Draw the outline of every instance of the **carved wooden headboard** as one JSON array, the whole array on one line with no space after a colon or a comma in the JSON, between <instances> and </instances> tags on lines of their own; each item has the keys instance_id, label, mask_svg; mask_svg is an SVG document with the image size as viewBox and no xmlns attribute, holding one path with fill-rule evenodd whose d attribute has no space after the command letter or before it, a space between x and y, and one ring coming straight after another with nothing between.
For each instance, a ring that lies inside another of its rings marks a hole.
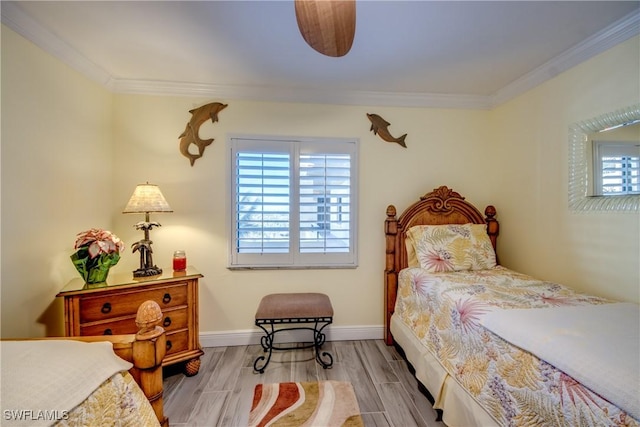
<instances>
[{"instance_id":1,"label":"carved wooden headboard","mask_svg":"<svg viewBox=\"0 0 640 427\"><path fill-rule=\"evenodd\" d=\"M410 206L397 219L395 206L391 205L387 206L385 225L385 266L384 277L385 299L384 303L385 329L385 342L389 345L393 344L393 338L389 330L391 316L394 312L397 293L398 274L402 269L407 267L408 263L405 241L407 231L411 226L420 225L462 224L468 223L487 224L487 231L495 251L499 229L499 224L495 218L496 210L493 206L487 206L485 210L486 219L477 208L468 202L458 193L445 186L442 186L426 194Z\"/></svg>"}]
</instances>

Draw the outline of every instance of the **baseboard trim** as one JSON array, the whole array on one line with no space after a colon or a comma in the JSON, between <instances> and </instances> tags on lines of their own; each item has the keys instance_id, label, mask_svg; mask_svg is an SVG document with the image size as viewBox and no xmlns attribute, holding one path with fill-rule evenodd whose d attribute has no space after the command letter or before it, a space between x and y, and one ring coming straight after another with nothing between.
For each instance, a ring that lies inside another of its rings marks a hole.
<instances>
[{"instance_id":1,"label":"baseboard trim","mask_svg":"<svg viewBox=\"0 0 640 427\"><path fill-rule=\"evenodd\" d=\"M199 335L201 347L220 347L259 344L264 332L253 329L251 330L242 330L218 332L201 332ZM341 341L356 340L383 339L383 326L330 326L324 329L327 341ZM284 331L276 335L276 342L307 342L312 341L311 331L306 330L295 330L291 331Z\"/></svg>"}]
</instances>

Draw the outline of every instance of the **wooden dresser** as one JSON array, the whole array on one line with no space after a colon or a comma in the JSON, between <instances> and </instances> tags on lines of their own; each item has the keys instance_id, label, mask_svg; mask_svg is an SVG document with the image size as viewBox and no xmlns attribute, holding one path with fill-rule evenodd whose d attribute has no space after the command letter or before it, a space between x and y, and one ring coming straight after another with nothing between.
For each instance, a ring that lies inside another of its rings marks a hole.
<instances>
[{"instance_id":1,"label":"wooden dresser","mask_svg":"<svg viewBox=\"0 0 640 427\"><path fill-rule=\"evenodd\" d=\"M164 271L161 275L134 279L132 273L110 274L106 284L88 285L80 278L70 281L56 296L64 298L65 326L65 336L76 336L126 334L136 333L138 328L135 323L136 313L139 305L146 300L153 300L159 304L163 313L162 325L166 331L167 351L162 366L184 363L184 373L189 376L199 373L200 357L203 353L199 343L198 307L198 282L202 275L191 266L185 272Z\"/></svg>"}]
</instances>

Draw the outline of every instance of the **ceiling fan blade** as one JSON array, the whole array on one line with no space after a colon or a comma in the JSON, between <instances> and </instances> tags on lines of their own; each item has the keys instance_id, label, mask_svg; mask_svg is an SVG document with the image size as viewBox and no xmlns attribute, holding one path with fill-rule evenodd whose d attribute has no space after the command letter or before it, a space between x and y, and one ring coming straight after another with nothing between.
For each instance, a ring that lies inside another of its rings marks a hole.
<instances>
[{"instance_id":1,"label":"ceiling fan blade","mask_svg":"<svg viewBox=\"0 0 640 427\"><path fill-rule=\"evenodd\" d=\"M315 50L325 55L335 57L344 56L351 48L355 34L355 0L295 0L295 11L299 29L305 41Z\"/></svg>"}]
</instances>

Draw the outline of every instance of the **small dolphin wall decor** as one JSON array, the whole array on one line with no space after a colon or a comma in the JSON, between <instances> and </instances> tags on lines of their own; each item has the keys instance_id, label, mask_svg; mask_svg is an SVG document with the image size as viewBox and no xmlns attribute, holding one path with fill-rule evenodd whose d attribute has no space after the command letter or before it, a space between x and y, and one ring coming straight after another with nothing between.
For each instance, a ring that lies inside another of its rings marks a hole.
<instances>
[{"instance_id":1,"label":"small dolphin wall decor","mask_svg":"<svg viewBox=\"0 0 640 427\"><path fill-rule=\"evenodd\" d=\"M187 124L185 129L179 137L180 139L179 148L181 154L189 159L191 166L194 165L195 160L201 158L206 147L211 144L214 140L213 138L203 140L199 136L199 130L200 126L210 119L214 123L218 121L218 113L229 105L216 102L214 102L188 111L193 115ZM194 154L189 151L190 144L194 144L198 149L198 154Z\"/></svg>"},{"instance_id":2,"label":"small dolphin wall decor","mask_svg":"<svg viewBox=\"0 0 640 427\"><path fill-rule=\"evenodd\" d=\"M405 148L407 147L405 141L407 134L404 134L398 138L393 137L388 131L388 127L391 124L383 119L383 118L376 114L371 114L367 113L366 115L372 124L370 130L375 134L381 137L384 141L396 143L400 145Z\"/></svg>"}]
</instances>

